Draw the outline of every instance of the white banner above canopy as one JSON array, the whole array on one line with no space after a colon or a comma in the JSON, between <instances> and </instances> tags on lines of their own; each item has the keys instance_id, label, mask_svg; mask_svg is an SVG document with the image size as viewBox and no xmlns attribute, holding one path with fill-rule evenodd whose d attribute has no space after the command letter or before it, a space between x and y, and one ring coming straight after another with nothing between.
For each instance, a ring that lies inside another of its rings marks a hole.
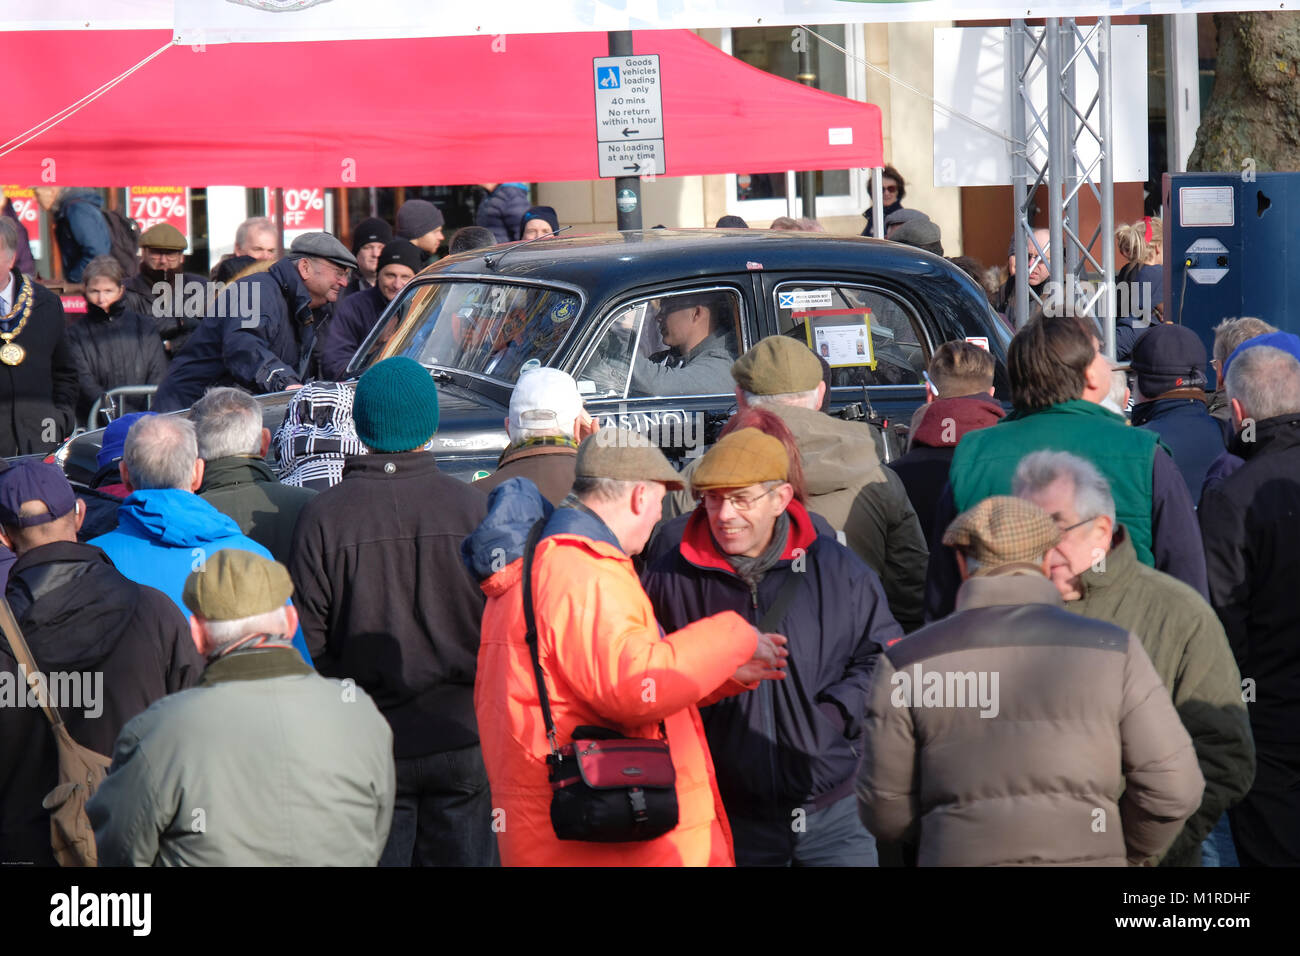
<instances>
[{"instance_id":1,"label":"white banner above canopy","mask_svg":"<svg viewBox=\"0 0 1300 956\"><path fill-rule=\"evenodd\" d=\"M1025 0L793 0L544 0L487 0L466 4L432 3L427 0L42 0L40 4L19 1L20 10L0 19L0 31L45 30L174 29L176 39L185 44L420 37L757 26L900 21L959 21L990 19L1140 15L1298 9L1300 0L1110 0Z\"/></svg>"}]
</instances>

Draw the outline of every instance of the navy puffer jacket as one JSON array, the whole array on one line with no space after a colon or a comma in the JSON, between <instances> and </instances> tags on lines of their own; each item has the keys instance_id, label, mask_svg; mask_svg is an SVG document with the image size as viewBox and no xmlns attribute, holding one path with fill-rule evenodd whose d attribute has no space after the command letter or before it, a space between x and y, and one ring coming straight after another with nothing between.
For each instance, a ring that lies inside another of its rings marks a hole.
<instances>
[{"instance_id":1,"label":"navy puffer jacket","mask_svg":"<svg viewBox=\"0 0 1300 956\"><path fill-rule=\"evenodd\" d=\"M891 614L878 575L837 541L834 530L792 501L787 546L778 564L764 575L755 593L736 575L714 543L702 509L671 522L660 534L680 537L680 546L662 550L646 569L643 582L662 626L668 633L706 616L730 609L757 625L792 573L803 579L781 621L770 629L788 637L788 675L783 681L763 681L756 689L727 698L701 711L724 805L731 816L790 824L794 809L818 810L851 793L862 749L859 745L870 673L881 650L904 634Z\"/></svg>"}]
</instances>

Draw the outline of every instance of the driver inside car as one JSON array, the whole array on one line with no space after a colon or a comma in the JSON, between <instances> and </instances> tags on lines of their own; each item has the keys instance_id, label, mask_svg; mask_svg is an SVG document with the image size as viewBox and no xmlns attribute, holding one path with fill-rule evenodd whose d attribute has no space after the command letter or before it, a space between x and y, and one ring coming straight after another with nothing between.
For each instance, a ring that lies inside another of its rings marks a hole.
<instances>
[{"instance_id":1,"label":"driver inside car","mask_svg":"<svg viewBox=\"0 0 1300 956\"><path fill-rule=\"evenodd\" d=\"M661 339L667 348L647 358L639 354L635 357L631 375L632 395L673 395L721 393L727 391L731 382L730 372L735 356L726 343L729 311L727 295L714 292L671 296L652 302L651 319L656 322Z\"/></svg>"}]
</instances>

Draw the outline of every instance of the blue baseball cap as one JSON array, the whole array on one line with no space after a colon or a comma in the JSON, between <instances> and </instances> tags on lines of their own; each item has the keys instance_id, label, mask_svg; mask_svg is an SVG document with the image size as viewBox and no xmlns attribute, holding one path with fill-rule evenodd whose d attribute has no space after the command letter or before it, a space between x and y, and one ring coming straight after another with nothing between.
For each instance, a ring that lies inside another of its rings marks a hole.
<instances>
[{"instance_id":1,"label":"blue baseball cap","mask_svg":"<svg viewBox=\"0 0 1300 956\"><path fill-rule=\"evenodd\" d=\"M1257 346L1267 346L1279 349L1291 355L1300 361L1300 336L1288 332L1278 331L1253 337L1240 344L1225 360L1222 371L1225 381L1230 366L1234 359L1245 350Z\"/></svg>"},{"instance_id":2,"label":"blue baseball cap","mask_svg":"<svg viewBox=\"0 0 1300 956\"><path fill-rule=\"evenodd\" d=\"M145 416L158 414L154 412L139 412L122 416L109 423L103 434L101 448L97 455L97 464L99 468L115 463L123 457L125 441L130 428L136 421Z\"/></svg>"},{"instance_id":3,"label":"blue baseball cap","mask_svg":"<svg viewBox=\"0 0 1300 956\"><path fill-rule=\"evenodd\" d=\"M0 474L0 524L12 527L27 527L51 522L71 512L76 507L76 497L70 484L57 465L36 461L22 461ZM47 513L21 516L22 504L40 500L47 507Z\"/></svg>"}]
</instances>

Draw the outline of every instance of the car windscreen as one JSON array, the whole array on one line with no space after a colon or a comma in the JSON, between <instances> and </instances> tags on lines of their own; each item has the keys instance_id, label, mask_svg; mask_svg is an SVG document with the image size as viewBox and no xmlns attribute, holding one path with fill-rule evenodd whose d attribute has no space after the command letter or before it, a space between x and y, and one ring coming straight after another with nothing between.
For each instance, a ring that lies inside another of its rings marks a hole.
<instances>
[{"instance_id":1,"label":"car windscreen","mask_svg":"<svg viewBox=\"0 0 1300 956\"><path fill-rule=\"evenodd\" d=\"M471 281L445 281L410 286L385 315L380 327L365 346L366 355L357 372L388 356L405 355L427 365L436 365L489 376L513 384L523 366L546 365L579 313L581 304L578 294L564 290L499 282Z\"/></svg>"}]
</instances>

